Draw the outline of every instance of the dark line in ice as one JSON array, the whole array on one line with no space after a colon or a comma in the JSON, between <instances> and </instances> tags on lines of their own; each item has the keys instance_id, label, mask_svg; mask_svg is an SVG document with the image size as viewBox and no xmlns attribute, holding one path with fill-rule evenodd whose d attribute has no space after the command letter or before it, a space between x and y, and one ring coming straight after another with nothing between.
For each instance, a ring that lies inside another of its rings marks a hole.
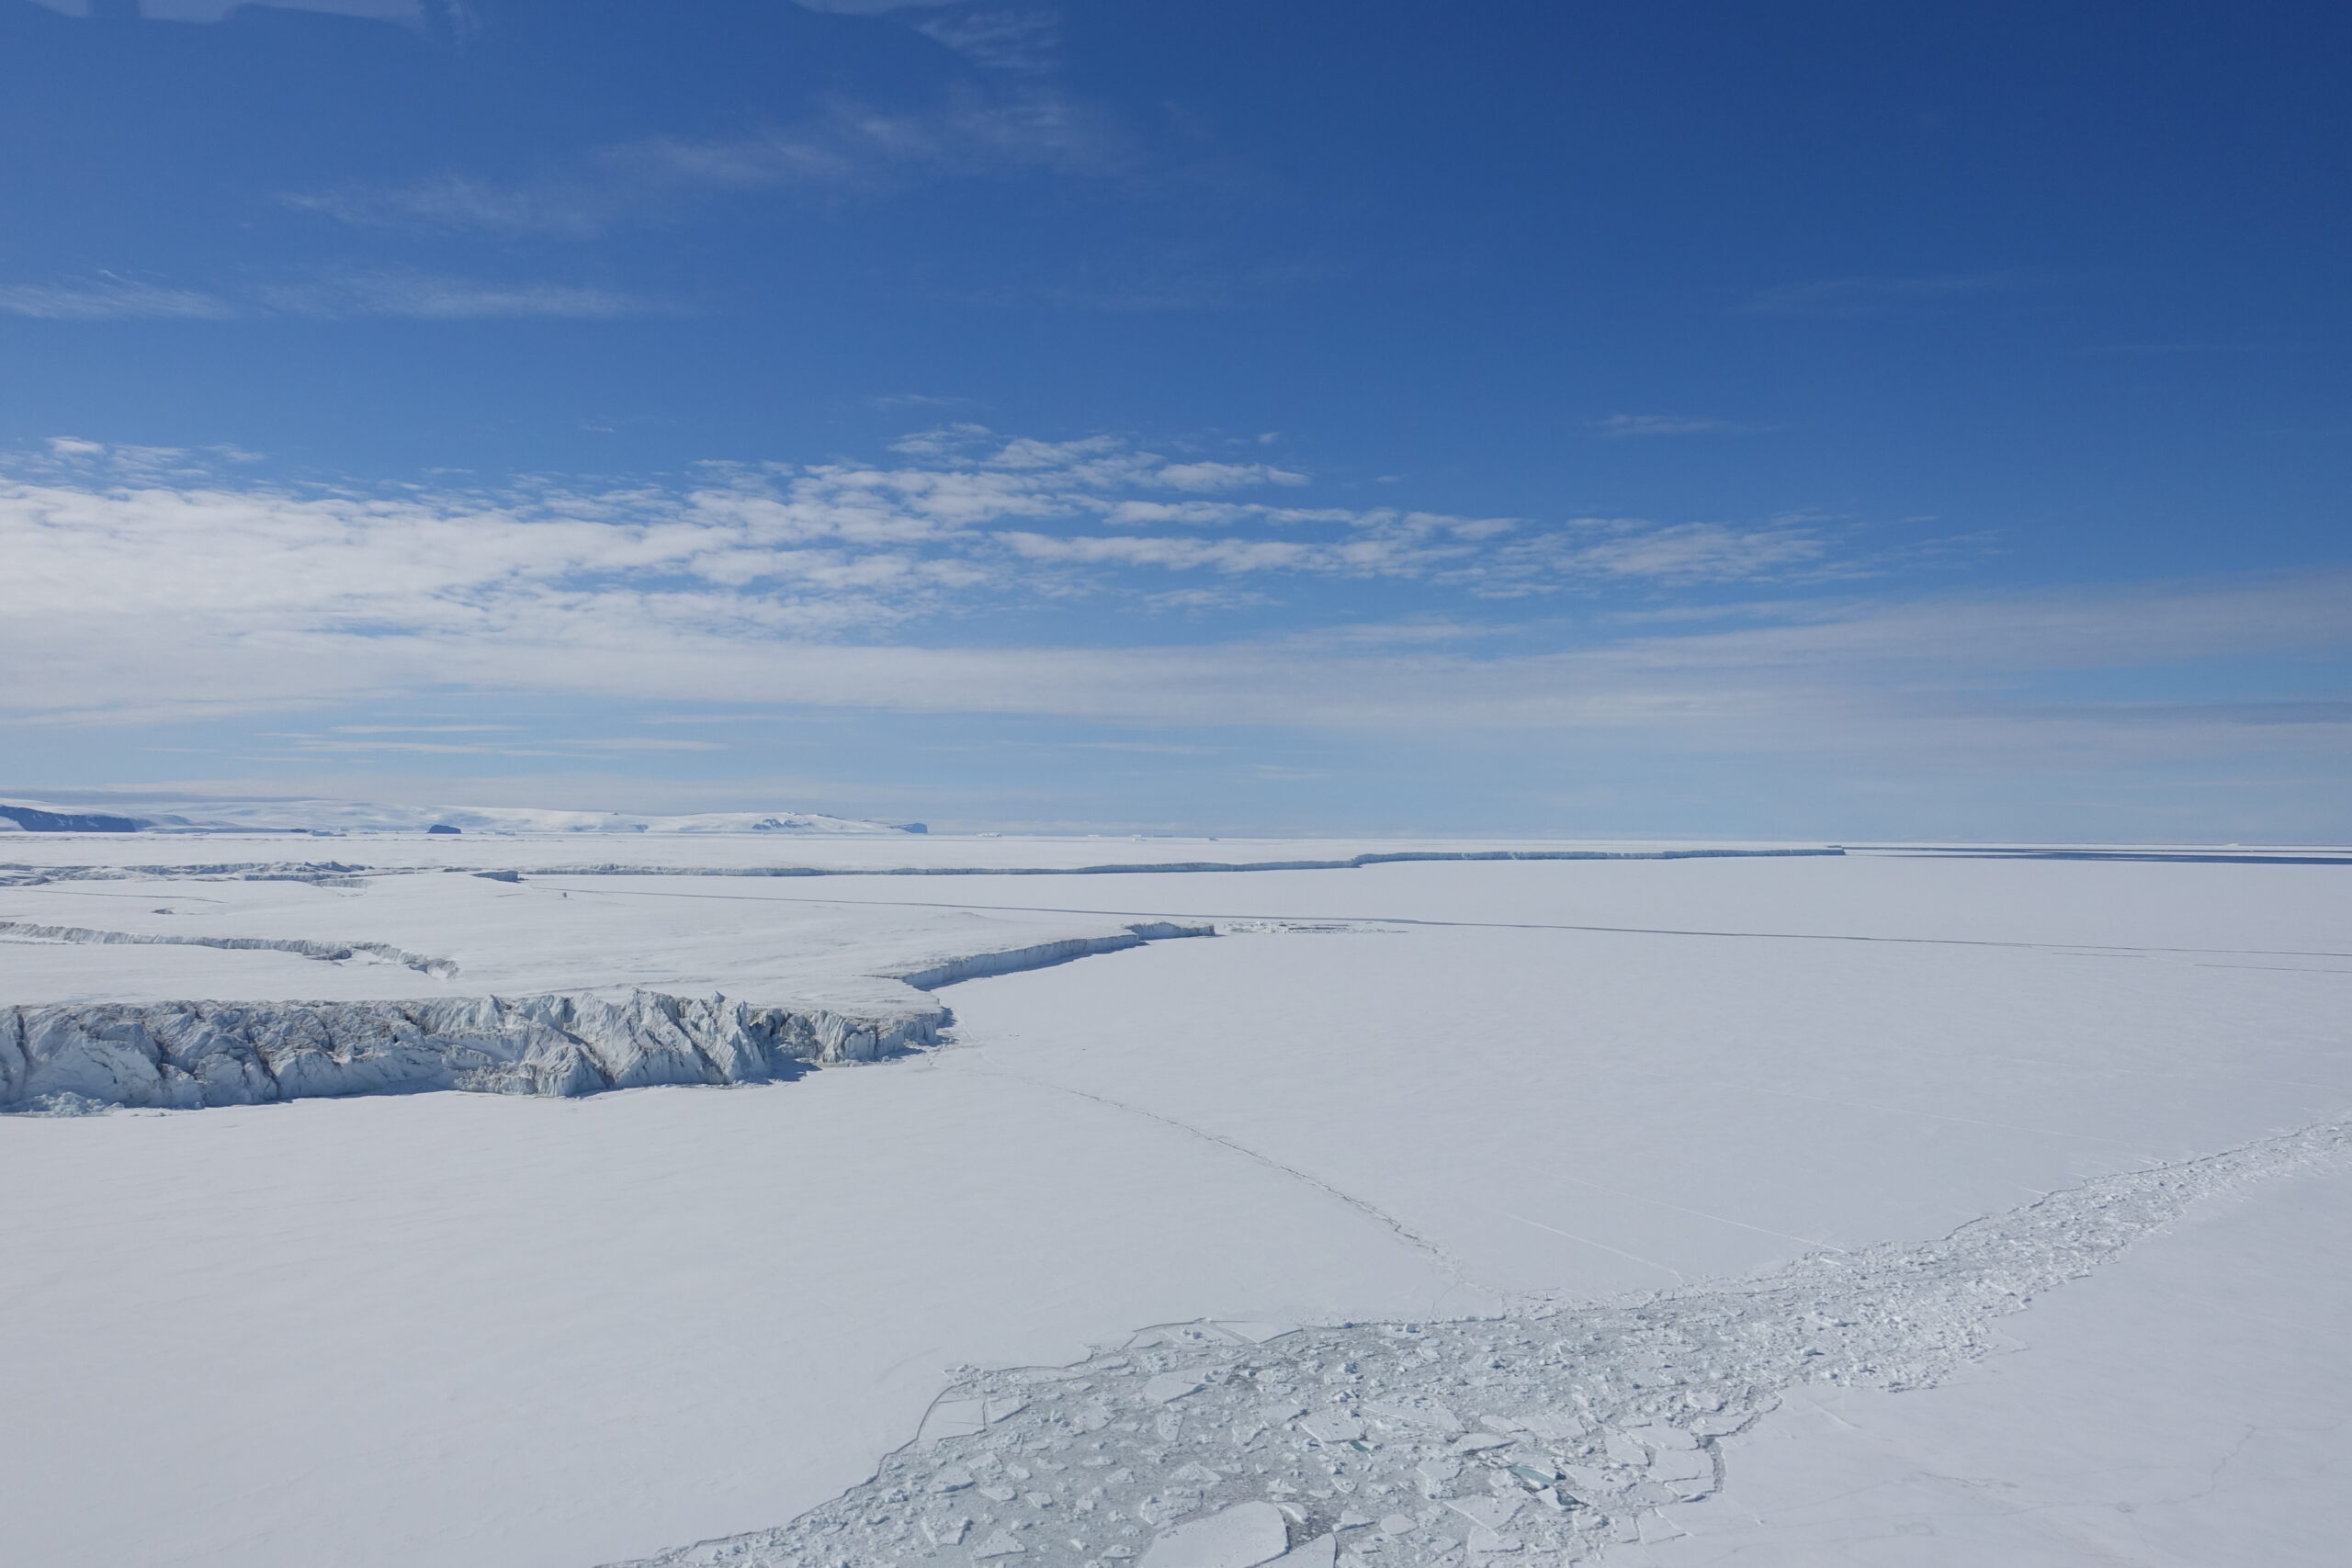
<instances>
[{"instance_id":1,"label":"dark line in ice","mask_svg":"<svg viewBox=\"0 0 2352 1568\"><path fill-rule=\"evenodd\" d=\"M2244 853L2142 852L2091 850L2063 850L1849 845L1848 850L1896 858L1932 858L1939 860L2056 861L2159 863L2288 865L2352 865L2352 855L2315 853Z\"/></svg>"},{"instance_id":2,"label":"dark line in ice","mask_svg":"<svg viewBox=\"0 0 2352 1568\"><path fill-rule=\"evenodd\" d=\"M1678 1282L1687 1284L1688 1277L1679 1270L1667 1265L1575 1233L1507 1211L1498 1211L1514 1221L1664 1272L1673 1277Z\"/></svg>"},{"instance_id":3,"label":"dark line in ice","mask_svg":"<svg viewBox=\"0 0 2352 1568\"><path fill-rule=\"evenodd\" d=\"M1849 1249L1821 1239L1798 1235L1623 1190L1583 1178L1522 1167L1537 1177L1583 1186L1621 1198L1669 1209L1676 1212L1835 1253L1845 1254Z\"/></svg>"},{"instance_id":4,"label":"dark line in ice","mask_svg":"<svg viewBox=\"0 0 2352 1568\"><path fill-rule=\"evenodd\" d=\"M1237 1141L1175 1118L1108 1097L1000 1066L976 1064L968 1069L1007 1077L1149 1120L1243 1156L1309 1186L1362 1214L1430 1257L1453 1282L1502 1300L1510 1294L1474 1278L1447 1250L1377 1206L1351 1194L1313 1175L1288 1165Z\"/></svg>"},{"instance_id":5,"label":"dark line in ice","mask_svg":"<svg viewBox=\"0 0 2352 1568\"><path fill-rule=\"evenodd\" d=\"M1335 921L1460 929L1502 929L1690 937L1956 946L2045 952L2085 956L2124 956L2146 953L2218 953L2266 956L2306 956L2352 959L2352 953L2117 945L2106 952L2087 951L2103 944L1850 934L1723 931L1673 928L1641 928L1589 924L1451 920L1387 916L1321 914L1196 913L1176 916L1166 910L1135 910L992 905L936 901L848 899L783 896L704 894L627 888L582 888L573 890L614 896L974 910L978 911L1096 915L1126 918Z\"/></svg>"}]
</instances>

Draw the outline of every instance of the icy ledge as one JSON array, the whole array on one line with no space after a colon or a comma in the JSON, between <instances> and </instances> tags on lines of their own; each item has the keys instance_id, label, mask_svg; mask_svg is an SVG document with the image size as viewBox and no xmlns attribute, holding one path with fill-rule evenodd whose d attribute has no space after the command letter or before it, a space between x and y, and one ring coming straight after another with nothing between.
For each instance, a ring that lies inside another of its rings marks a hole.
<instances>
[{"instance_id":1,"label":"icy ledge","mask_svg":"<svg viewBox=\"0 0 2352 1568\"><path fill-rule=\"evenodd\" d=\"M535 874L786 877L827 876L1055 876L1106 874L1163 874L1363 869L1380 865L1419 863L1668 861L1693 859L1844 857L1845 849L1836 846L1813 848L1728 849L1702 848L1625 851L1579 850L1424 851L1368 852L1338 859L1295 859L1246 862L1201 861L1102 863L1063 866L934 865L884 867L733 866L660 866L605 862L534 868Z\"/></svg>"},{"instance_id":2,"label":"icy ledge","mask_svg":"<svg viewBox=\"0 0 2352 1568\"><path fill-rule=\"evenodd\" d=\"M419 954L387 944L370 942L330 942L293 939L147 934L0 919L0 935L30 941L106 945L165 945L196 946L234 951L275 951L331 962L346 962L361 955L396 964L437 977L454 976L458 967L453 961Z\"/></svg>"},{"instance_id":3,"label":"icy ledge","mask_svg":"<svg viewBox=\"0 0 2352 1568\"><path fill-rule=\"evenodd\" d=\"M1227 862L1209 861L1111 863L1075 865L677 865L603 861L481 868L435 865L368 865L335 861L54 864L0 863L0 886L40 886L65 881L184 879L302 882L323 886L360 886L364 876L471 870L477 874L753 877L905 876L1065 876L1107 874L1157 874L1352 869L1407 863L1527 861L1670 861L1694 859L1843 857L1846 850L1831 846L1793 848L1698 848L1646 850L1545 850L1376 852L1342 858Z\"/></svg>"},{"instance_id":4,"label":"icy ledge","mask_svg":"<svg viewBox=\"0 0 2352 1568\"><path fill-rule=\"evenodd\" d=\"M1046 966L1156 940L1215 934L1208 926L1140 921L1116 935L1070 939L972 955L884 976L910 987L904 1008L874 1013L754 1004L720 996L689 998L639 989L415 1000L74 1003L0 1008L0 1111L94 1109L106 1106L187 1109L311 1098L440 1090L571 1096L651 1085L761 1083L793 1077L813 1066L871 1060L935 1043L949 1010L921 993L956 981ZM200 938L199 945L268 948L341 959L376 944L333 944ZM71 928L38 928L50 940L139 942L160 940ZM420 966L435 962L386 948L377 954Z\"/></svg>"},{"instance_id":5,"label":"icy ledge","mask_svg":"<svg viewBox=\"0 0 2352 1568\"><path fill-rule=\"evenodd\" d=\"M1900 1389L1929 1385L1991 1348L1993 1322L2107 1261L2211 1193L2345 1156L2348 1127L2334 1122L2201 1159L2110 1177L1966 1225L1940 1241L1811 1257L1769 1277L1600 1305L1541 1304L1495 1319L1311 1326L1227 1322L1163 1325L1069 1367L970 1372L935 1404L914 1441L884 1459L873 1479L781 1528L676 1549L632 1568L885 1568L929 1562L1045 1568L1440 1568L1494 1561L1536 1568L1587 1561L1674 1528L1657 1510L1713 1495L1737 1452L1723 1445L1804 1382Z\"/></svg>"}]
</instances>

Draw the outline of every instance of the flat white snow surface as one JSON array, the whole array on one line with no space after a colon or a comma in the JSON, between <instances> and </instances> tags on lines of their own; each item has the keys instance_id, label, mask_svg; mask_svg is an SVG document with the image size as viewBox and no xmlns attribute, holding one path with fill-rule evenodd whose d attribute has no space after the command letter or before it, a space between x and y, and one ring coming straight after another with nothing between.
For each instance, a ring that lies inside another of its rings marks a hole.
<instances>
[{"instance_id":1,"label":"flat white snow surface","mask_svg":"<svg viewBox=\"0 0 2352 1568\"><path fill-rule=\"evenodd\" d=\"M585 1568L599 1562L1178 1564L1265 1562L1271 1502L1297 1563L1640 1562L2321 1562L2349 1524L2338 1472L2352 1283L2341 1122L2352 1113L2352 867L1878 857L1379 865L1345 871L783 878L549 874L552 852L508 884L440 871L265 884L212 866L290 860L239 841L170 841L180 873L47 877L0 891L0 916L24 926L382 946L350 956L0 933L0 1004L92 1007L116 999L462 998L482 983L872 1008L935 1006L889 976L981 953L1177 924L1220 931L953 987L954 1032L913 1055L754 1085L659 1087L560 1099L445 1092L0 1120L0 1316L11 1334L0 1495L11 1560L48 1564ZM1030 841L889 842L935 869L1111 863ZM1158 859L1335 860L1392 846L1194 845ZM96 839L29 834L45 867L102 865ZM752 853L702 840L657 848L741 871ZM460 869L526 864L469 840ZM417 864L455 844L398 841Z\"/></svg>"}]
</instances>

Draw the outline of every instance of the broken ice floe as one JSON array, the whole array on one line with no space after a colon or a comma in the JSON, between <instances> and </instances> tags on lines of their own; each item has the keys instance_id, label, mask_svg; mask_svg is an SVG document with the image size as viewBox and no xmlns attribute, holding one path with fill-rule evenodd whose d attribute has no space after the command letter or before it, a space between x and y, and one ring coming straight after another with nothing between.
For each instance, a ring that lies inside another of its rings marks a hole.
<instances>
[{"instance_id":1,"label":"broken ice floe","mask_svg":"<svg viewBox=\"0 0 2352 1568\"><path fill-rule=\"evenodd\" d=\"M1260 1568L1287 1553L1289 1524L1280 1509L1265 1502L1246 1502L1172 1528L1157 1539L1142 1558L1142 1568Z\"/></svg>"},{"instance_id":2,"label":"broken ice floe","mask_svg":"<svg viewBox=\"0 0 2352 1568\"><path fill-rule=\"evenodd\" d=\"M1164 1404L1196 1392L1204 1386L1202 1381L1187 1372L1179 1371L1161 1374L1151 1379L1143 1388L1141 1397L1146 1403Z\"/></svg>"},{"instance_id":3,"label":"broken ice floe","mask_svg":"<svg viewBox=\"0 0 2352 1568\"><path fill-rule=\"evenodd\" d=\"M866 1568L1018 1561L1023 1568L1464 1568L1484 1562L1562 1564L1598 1557L1611 1546L1679 1532L1658 1509L1703 1500L1721 1486L1724 1441L1778 1404L1781 1389L1810 1381L1904 1390L1930 1383L1992 1346L1994 1319L2105 1261L2209 1192L2344 1152L2347 1129L2332 1123L2202 1160L2112 1177L1971 1224L1939 1242L1819 1256L1756 1280L1596 1305L1540 1304L1495 1319L1303 1327L1262 1339L1215 1323L1162 1325L1070 1367L973 1372L935 1406L920 1440L883 1459L873 1479L782 1527L669 1552L634 1568Z\"/></svg>"},{"instance_id":4,"label":"broken ice floe","mask_svg":"<svg viewBox=\"0 0 2352 1568\"><path fill-rule=\"evenodd\" d=\"M91 864L46 866L12 863L0 865L0 886L39 886L60 882L93 880L157 880L299 882L320 886L356 887L371 868L333 861L210 863L182 863L153 865Z\"/></svg>"}]
</instances>

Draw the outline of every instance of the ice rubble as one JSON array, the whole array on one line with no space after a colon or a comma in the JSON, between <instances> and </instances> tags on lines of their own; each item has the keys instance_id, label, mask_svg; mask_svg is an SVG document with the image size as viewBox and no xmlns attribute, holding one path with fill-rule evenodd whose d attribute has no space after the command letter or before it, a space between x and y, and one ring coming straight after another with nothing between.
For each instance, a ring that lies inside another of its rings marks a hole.
<instances>
[{"instance_id":1,"label":"ice rubble","mask_svg":"<svg viewBox=\"0 0 2352 1568\"><path fill-rule=\"evenodd\" d=\"M1725 1438L1737 1434L1803 1382L1899 1389L1928 1385L1991 1348L1993 1322L2175 1220L2199 1197L2346 1155L2352 1126L2331 1122L2205 1158L2108 1177L1964 1226L1940 1242L1813 1257L1758 1280L1594 1306L1544 1303L1498 1318L1316 1326L1207 1322L1160 1325L1069 1367L970 1371L941 1398L914 1441L885 1458L873 1479L781 1528L683 1547L626 1568L882 1568L885 1564L1018 1562L1026 1568L1250 1568L1272 1562L1357 1568L1446 1568L1486 1562L1571 1564L1676 1529L1658 1510L1705 1499L1722 1486Z\"/></svg>"},{"instance_id":2,"label":"ice rubble","mask_svg":"<svg viewBox=\"0 0 2352 1568\"><path fill-rule=\"evenodd\" d=\"M1065 939L964 956L882 976L911 987L904 1009L859 1014L825 1008L756 1005L721 996L686 998L641 988L407 1000L84 1002L0 1008L0 1110L41 1109L52 1103L187 1109L320 1097L446 1090L570 1096L653 1085L758 1083L792 1077L812 1066L871 1060L933 1044L951 1016L944 1005L915 994L958 981L1048 965L1165 939L1215 934L1210 925L1142 920L1115 935ZM348 959L358 947L435 974L454 973L455 965L370 943L334 944L277 939L162 937L5 922L0 930L51 940L278 950L327 959Z\"/></svg>"},{"instance_id":3,"label":"ice rubble","mask_svg":"<svg viewBox=\"0 0 2352 1568\"><path fill-rule=\"evenodd\" d=\"M159 879L297 882L320 886L352 886L371 868L335 861L302 862L257 862L185 863L169 864L127 864L97 863L41 866L19 863L0 863L0 887L36 887L62 882L154 880Z\"/></svg>"}]
</instances>

